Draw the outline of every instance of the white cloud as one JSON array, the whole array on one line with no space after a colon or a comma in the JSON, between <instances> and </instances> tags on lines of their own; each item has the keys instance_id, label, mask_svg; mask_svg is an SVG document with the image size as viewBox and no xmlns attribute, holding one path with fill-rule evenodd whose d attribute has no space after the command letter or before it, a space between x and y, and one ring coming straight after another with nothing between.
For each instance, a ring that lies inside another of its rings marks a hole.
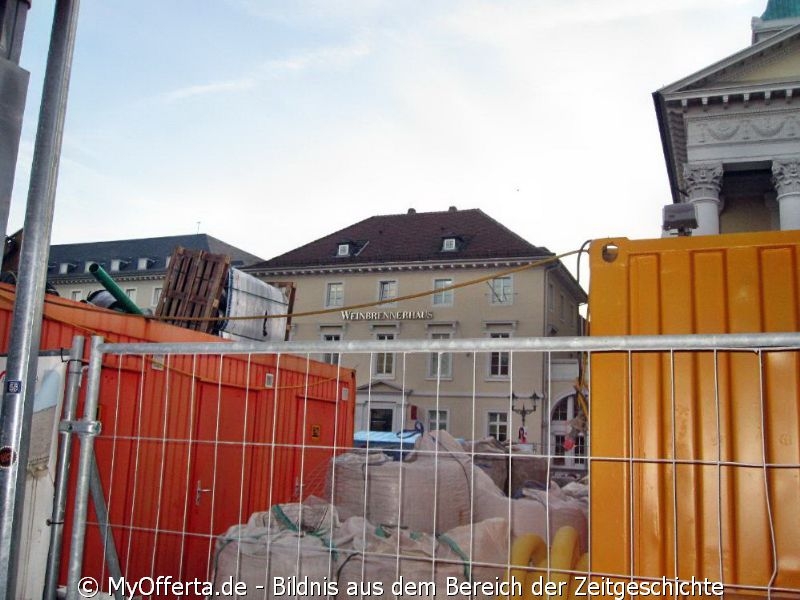
<instances>
[{"instance_id":1,"label":"white cloud","mask_svg":"<svg viewBox=\"0 0 800 600\"><path fill-rule=\"evenodd\" d=\"M164 100L171 102L201 96L224 93L234 93L248 90L254 88L257 82L252 76L243 78L188 86L168 92L163 95Z\"/></svg>"},{"instance_id":2,"label":"white cloud","mask_svg":"<svg viewBox=\"0 0 800 600\"><path fill-rule=\"evenodd\" d=\"M363 38L344 45L319 47L285 57L268 60L244 77L185 86L162 94L161 99L167 102L174 102L204 96L245 92L255 88L266 79L292 72L299 72L307 70L338 69L350 67L356 62L370 54L370 46Z\"/></svg>"},{"instance_id":3,"label":"white cloud","mask_svg":"<svg viewBox=\"0 0 800 600\"><path fill-rule=\"evenodd\" d=\"M371 50L370 44L364 39L357 39L348 44L335 46L327 46L313 49L282 58L267 60L261 70L265 74L274 75L289 71L300 71L308 69L347 68L370 54Z\"/></svg>"}]
</instances>

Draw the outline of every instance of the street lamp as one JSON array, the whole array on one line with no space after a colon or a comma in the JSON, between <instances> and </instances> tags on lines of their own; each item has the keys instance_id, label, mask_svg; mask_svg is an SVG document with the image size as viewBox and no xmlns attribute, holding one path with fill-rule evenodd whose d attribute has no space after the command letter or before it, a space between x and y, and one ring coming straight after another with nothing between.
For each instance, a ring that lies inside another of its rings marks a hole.
<instances>
[{"instance_id":1,"label":"street lamp","mask_svg":"<svg viewBox=\"0 0 800 600\"><path fill-rule=\"evenodd\" d=\"M544 400L545 396L535 391L529 396L519 396L512 392L512 411L520 415L523 429L525 426L526 416L537 411L537 402ZM513 407L513 402L518 399L522 400L520 408ZM531 409L526 408L525 403L526 398L531 400Z\"/></svg>"}]
</instances>

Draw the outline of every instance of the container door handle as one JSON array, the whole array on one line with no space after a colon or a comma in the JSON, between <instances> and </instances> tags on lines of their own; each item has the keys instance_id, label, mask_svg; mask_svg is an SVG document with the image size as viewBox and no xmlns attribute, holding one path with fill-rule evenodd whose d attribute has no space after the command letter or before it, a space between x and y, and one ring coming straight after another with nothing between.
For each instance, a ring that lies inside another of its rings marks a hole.
<instances>
[{"instance_id":1,"label":"container door handle","mask_svg":"<svg viewBox=\"0 0 800 600\"><path fill-rule=\"evenodd\" d=\"M195 505L200 506L201 494L211 492L213 488L203 488L202 485L201 480L198 479L197 483L195 499Z\"/></svg>"}]
</instances>

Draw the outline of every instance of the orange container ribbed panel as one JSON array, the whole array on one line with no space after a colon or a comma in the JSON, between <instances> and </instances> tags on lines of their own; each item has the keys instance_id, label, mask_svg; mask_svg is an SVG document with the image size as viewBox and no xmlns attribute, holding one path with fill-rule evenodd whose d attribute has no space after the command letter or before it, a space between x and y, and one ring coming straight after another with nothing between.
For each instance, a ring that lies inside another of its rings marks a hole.
<instances>
[{"instance_id":1,"label":"orange container ribbed panel","mask_svg":"<svg viewBox=\"0 0 800 600\"><path fill-rule=\"evenodd\" d=\"M163 368L156 368L152 358L106 356L101 380L99 414L103 429L95 442L97 460L120 561L129 580L158 575L171 575L175 581L209 580L216 537L234 524L246 521L253 512L267 510L272 504L292 501L302 483L305 495L321 492L318 472L325 470L333 454L352 446L356 372L298 356L248 355L168 356ZM45 303L41 351L69 350L74 335L102 335L107 342L219 342L221 354L228 343L219 338L132 315L127 315L48 295ZM99 578L104 571L104 548L96 525L88 525L83 574ZM0 283L0 345L7 350L15 288ZM211 495L197 493L197 489L215 489L215 503L210 502ZM71 529L71 504L67 510L66 537ZM274 375L272 388L265 385L267 373Z\"/></svg>"}]
</instances>

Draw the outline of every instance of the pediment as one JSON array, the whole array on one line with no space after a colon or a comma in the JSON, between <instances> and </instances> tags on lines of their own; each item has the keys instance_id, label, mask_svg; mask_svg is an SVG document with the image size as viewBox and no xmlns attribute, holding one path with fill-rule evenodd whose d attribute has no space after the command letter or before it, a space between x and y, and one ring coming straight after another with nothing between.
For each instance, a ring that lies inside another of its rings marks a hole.
<instances>
[{"instance_id":1,"label":"pediment","mask_svg":"<svg viewBox=\"0 0 800 600\"><path fill-rule=\"evenodd\" d=\"M681 80L663 88L658 91L666 97L707 91L711 94L726 93L736 93L737 89L749 89L764 86L775 86L797 84L800 80L800 24L753 45Z\"/></svg>"},{"instance_id":2,"label":"pediment","mask_svg":"<svg viewBox=\"0 0 800 600\"><path fill-rule=\"evenodd\" d=\"M374 380L357 387L357 392L370 392L374 394L397 394L410 395L411 390L403 388L388 381L378 380Z\"/></svg>"}]
</instances>

